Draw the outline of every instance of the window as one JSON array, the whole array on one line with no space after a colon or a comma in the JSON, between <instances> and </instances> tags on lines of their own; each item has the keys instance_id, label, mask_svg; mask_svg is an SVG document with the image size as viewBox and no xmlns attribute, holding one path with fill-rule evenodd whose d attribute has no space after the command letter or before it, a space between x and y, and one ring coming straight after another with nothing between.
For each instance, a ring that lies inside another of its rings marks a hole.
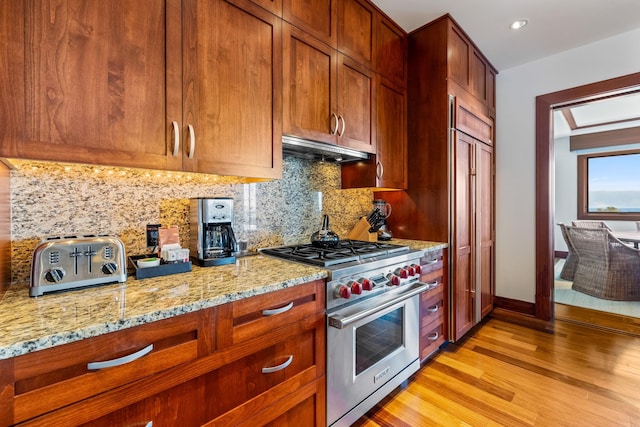
<instances>
[{"instance_id":1,"label":"window","mask_svg":"<svg viewBox=\"0 0 640 427\"><path fill-rule=\"evenodd\" d=\"M578 156L578 219L613 220L640 220L640 150L614 152L591 154Z\"/></svg>"}]
</instances>

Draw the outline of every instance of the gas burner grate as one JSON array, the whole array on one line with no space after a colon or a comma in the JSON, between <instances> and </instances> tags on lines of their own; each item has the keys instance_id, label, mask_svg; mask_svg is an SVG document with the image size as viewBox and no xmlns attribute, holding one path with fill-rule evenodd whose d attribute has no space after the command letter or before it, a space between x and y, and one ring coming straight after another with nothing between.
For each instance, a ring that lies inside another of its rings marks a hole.
<instances>
[{"instance_id":1,"label":"gas burner grate","mask_svg":"<svg viewBox=\"0 0 640 427\"><path fill-rule=\"evenodd\" d=\"M316 247L309 243L305 244L278 247L262 249L261 252L270 255L285 259L314 265L327 267L339 264L361 260L365 260L372 257L406 251L410 248L409 247L380 242L369 242L353 240L340 240L336 248L322 248Z\"/></svg>"}]
</instances>

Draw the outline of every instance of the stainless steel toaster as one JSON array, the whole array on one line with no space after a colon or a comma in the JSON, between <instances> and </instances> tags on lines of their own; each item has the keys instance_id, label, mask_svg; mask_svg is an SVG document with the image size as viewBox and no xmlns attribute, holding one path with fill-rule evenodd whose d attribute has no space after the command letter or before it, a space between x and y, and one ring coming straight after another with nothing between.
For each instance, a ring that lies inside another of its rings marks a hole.
<instances>
[{"instance_id":1,"label":"stainless steel toaster","mask_svg":"<svg viewBox=\"0 0 640 427\"><path fill-rule=\"evenodd\" d=\"M32 260L30 286L30 296L39 296L45 293L100 284L126 281L126 259L124 246L121 240L115 237L106 235L76 235L72 236L49 237L42 241L35 249Z\"/></svg>"}]
</instances>

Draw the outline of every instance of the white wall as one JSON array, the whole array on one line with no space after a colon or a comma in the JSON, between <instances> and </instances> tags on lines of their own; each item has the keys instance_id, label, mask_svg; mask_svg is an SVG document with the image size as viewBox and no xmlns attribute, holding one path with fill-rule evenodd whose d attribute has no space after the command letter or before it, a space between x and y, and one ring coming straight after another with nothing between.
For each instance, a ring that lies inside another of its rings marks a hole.
<instances>
[{"instance_id":1,"label":"white wall","mask_svg":"<svg viewBox=\"0 0 640 427\"><path fill-rule=\"evenodd\" d=\"M535 303L535 100L537 96L633 73L640 72L640 29L603 40L517 67L501 71L497 78L497 140L496 249L496 296Z\"/></svg>"}]
</instances>

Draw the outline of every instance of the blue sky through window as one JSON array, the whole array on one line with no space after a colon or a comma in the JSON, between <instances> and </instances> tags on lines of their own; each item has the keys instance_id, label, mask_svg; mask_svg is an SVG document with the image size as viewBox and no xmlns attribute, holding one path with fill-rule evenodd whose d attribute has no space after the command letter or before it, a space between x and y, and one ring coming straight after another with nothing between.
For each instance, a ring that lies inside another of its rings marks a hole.
<instances>
[{"instance_id":1,"label":"blue sky through window","mask_svg":"<svg viewBox=\"0 0 640 427\"><path fill-rule=\"evenodd\" d=\"M630 154L596 157L589 158L588 163L589 212L594 212L611 207L623 212L640 212L640 153L636 154Z\"/></svg>"}]
</instances>

